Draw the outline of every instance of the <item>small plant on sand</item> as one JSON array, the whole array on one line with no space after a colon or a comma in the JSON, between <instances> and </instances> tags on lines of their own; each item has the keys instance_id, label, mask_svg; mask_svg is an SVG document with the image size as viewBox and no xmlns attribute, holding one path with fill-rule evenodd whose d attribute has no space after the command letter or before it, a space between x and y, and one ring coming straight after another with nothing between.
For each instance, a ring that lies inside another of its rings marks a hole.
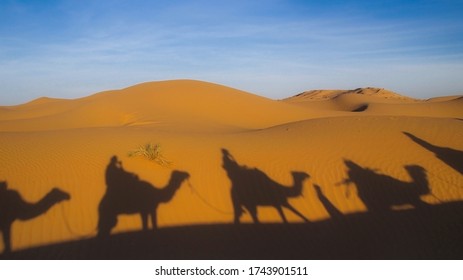
<instances>
[{"instance_id":1,"label":"small plant on sand","mask_svg":"<svg viewBox=\"0 0 463 280\"><path fill-rule=\"evenodd\" d=\"M139 146L136 150L130 151L128 154L129 157L139 156L143 157L160 165L165 167L169 166L173 163L172 162L165 159L162 153L160 144L147 143L147 144Z\"/></svg>"}]
</instances>

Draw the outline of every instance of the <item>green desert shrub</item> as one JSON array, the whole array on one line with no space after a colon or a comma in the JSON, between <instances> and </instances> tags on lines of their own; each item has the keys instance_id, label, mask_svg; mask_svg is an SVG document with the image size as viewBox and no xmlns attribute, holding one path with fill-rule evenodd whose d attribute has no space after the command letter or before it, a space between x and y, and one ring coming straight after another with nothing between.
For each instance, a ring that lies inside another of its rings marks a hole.
<instances>
[{"instance_id":1,"label":"green desert shrub","mask_svg":"<svg viewBox=\"0 0 463 280\"><path fill-rule=\"evenodd\" d=\"M158 164L165 167L171 165L172 163L173 162L169 161L163 156L160 144L147 143L147 144L139 146L138 148L134 150L129 152L128 155L130 157L138 156L146 158L148 160Z\"/></svg>"}]
</instances>

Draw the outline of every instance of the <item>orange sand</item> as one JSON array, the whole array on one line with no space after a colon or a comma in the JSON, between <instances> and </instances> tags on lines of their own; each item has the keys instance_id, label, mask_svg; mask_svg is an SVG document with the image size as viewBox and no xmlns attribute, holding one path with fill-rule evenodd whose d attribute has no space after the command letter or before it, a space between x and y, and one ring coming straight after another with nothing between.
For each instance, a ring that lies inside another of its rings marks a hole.
<instances>
[{"instance_id":1,"label":"orange sand","mask_svg":"<svg viewBox=\"0 0 463 280\"><path fill-rule=\"evenodd\" d=\"M292 186L291 171L304 171L312 176L304 183L303 196L289 199L292 206L312 221L328 218L328 213L318 198L312 184L319 184L325 196L344 214L367 210L357 195L355 187L339 184L348 177L345 160L351 161L364 168L374 169L376 173L385 174L402 181L412 181L403 166L420 165L426 170L433 195L425 195L421 199L432 204L463 199L463 175L439 158L431 151L414 142L402 132L407 132L433 145L463 152L463 97L459 96L426 100L413 100L382 89L361 89L354 91L311 91L279 102L227 87L198 81L178 80L146 83L120 90L109 91L74 100L41 98L19 106L0 107L0 181L8 181L8 189L17 190L27 202L36 202L55 186L71 194L71 199L54 206L45 214L29 221L14 221L12 229L12 250L95 236L98 217L98 205L105 191L105 170L112 156L117 155L125 170L135 173L142 179L158 187L165 186L173 169L188 171L191 176L190 182L182 185L171 201L160 206L158 212L158 227L178 225L233 222L233 210L230 195L231 182L222 166L221 148L227 149L240 165L259 168L275 181L287 186ZM165 158L173 162L172 167L163 167L138 157L128 157L128 152L150 142L161 144ZM114 232L138 230L142 227L139 215L120 216ZM280 222L281 218L274 207L260 207L258 216L262 222ZM284 209L289 222L301 222L300 218ZM252 222L249 214L245 212L241 222ZM4 247L0 241L0 253Z\"/></svg>"}]
</instances>

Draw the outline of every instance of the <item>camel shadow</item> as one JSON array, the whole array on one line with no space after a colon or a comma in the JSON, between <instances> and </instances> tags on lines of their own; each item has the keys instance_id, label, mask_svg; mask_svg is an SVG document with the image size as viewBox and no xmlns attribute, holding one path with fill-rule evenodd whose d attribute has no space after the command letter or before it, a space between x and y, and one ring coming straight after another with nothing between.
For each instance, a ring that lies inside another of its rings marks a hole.
<instances>
[{"instance_id":1,"label":"camel shadow","mask_svg":"<svg viewBox=\"0 0 463 280\"><path fill-rule=\"evenodd\" d=\"M265 223L258 226L251 224L242 224L238 226L228 223L194 224L159 228L154 236L143 230L113 234L103 240L98 237L63 242L15 251L8 255L0 256L10 259L160 259L166 260L217 259L227 260L234 259L301 259L352 259L356 260L385 259L463 259L463 240L460 235L463 230L463 201L448 202L435 205L426 205L419 197L424 193L428 193L429 188L425 175L425 171L417 166L406 167L411 176L411 181L402 181L361 166L350 160L345 160L348 178L342 184L355 184L360 198L368 208L368 212L343 213L333 204L323 192L323 188L317 185L313 185L316 195L332 218L313 221L309 223ZM279 197L282 191L273 193L264 188L254 190L250 183L268 183L268 177L259 178L254 172L261 173L262 171L245 167L238 164L227 151L223 150L225 169L231 176L232 184L239 184L251 188L250 194L253 199L237 196L233 204L239 207L257 207L263 205L284 207L287 196ZM116 191L122 197L127 197L127 191L136 189L135 185L126 185L121 183L140 181L135 175L124 170L115 157L110 163L117 171L121 190ZM415 207L391 212L392 206L406 203ZM120 206L108 204L113 211L120 210ZM108 189L113 184L110 175ZM143 205L138 198L133 200ZM267 194L268 198L263 200L262 196Z\"/></svg>"},{"instance_id":2,"label":"camel shadow","mask_svg":"<svg viewBox=\"0 0 463 280\"><path fill-rule=\"evenodd\" d=\"M117 224L117 216L123 214L139 214L141 218L143 231L147 231L149 227L148 222L148 218L150 217L153 232L157 227L157 209L159 204L169 202L174 196L176 192L184 181L189 178L189 174L186 172L174 170L171 174L170 180L164 188L157 188L150 183L142 180L135 174L124 170L121 162L113 155L106 169L105 180L106 178L106 191L99 204L98 211L99 218L97 227L98 231L97 237L101 238L105 238L109 236L111 231Z\"/></svg>"},{"instance_id":3,"label":"camel shadow","mask_svg":"<svg viewBox=\"0 0 463 280\"><path fill-rule=\"evenodd\" d=\"M433 152L436 157L458 172L463 175L463 151L453 149L444 147L436 146L412 134L407 132L402 132L407 136L413 141L431 152Z\"/></svg>"},{"instance_id":4,"label":"camel shadow","mask_svg":"<svg viewBox=\"0 0 463 280\"><path fill-rule=\"evenodd\" d=\"M426 171L423 167L416 165L404 166L412 181L402 181L387 175L381 174L372 169L363 167L350 160L343 160L348 169L347 174L349 177L336 185L346 185L355 184L358 196L370 213L383 213L392 210L393 206L411 205L415 208L422 208L430 206L420 198L423 195L431 194Z\"/></svg>"},{"instance_id":5,"label":"camel shadow","mask_svg":"<svg viewBox=\"0 0 463 280\"><path fill-rule=\"evenodd\" d=\"M305 216L288 203L288 198L292 198L302 196L302 190L304 181L310 177L307 173L294 171L291 173L293 177L293 186L284 186L272 179L262 171L256 168L251 168L238 164L234 158L227 149L222 149L223 166L231 182L231 197L234 213L234 224L240 224L240 218L246 209L251 216L254 223L259 223L258 212L258 206L272 206L277 210L284 223L288 223L282 208L288 209L307 223L309 221Z\"/></svg>"},{"instance_id":6,"label":"camel shadow","mask_svg":"<svg viewBox=\"0 0 463 280\"><path fill-rule=\"evenodd\" d=\"M8 189L8 185L6 181L0 182L0 230L2 231L4 247L4 254L8 254L11 253L11 227L14 221L19 220L24 221L33 219L44 214L53 206L61 201L70 200L71 196L67 193L57 188L54 188L50 191L41 199L35 203L28 202L24 200L18 191Z\"/></svg>"}]
</instances>

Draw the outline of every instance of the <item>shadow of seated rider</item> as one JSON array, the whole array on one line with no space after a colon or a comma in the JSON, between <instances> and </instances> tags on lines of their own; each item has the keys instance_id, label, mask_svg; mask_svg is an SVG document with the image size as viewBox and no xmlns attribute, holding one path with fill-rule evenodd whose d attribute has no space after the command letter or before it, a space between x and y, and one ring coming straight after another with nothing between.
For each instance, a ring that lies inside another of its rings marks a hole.
<instances>
[{"instance_id":1,"label":"shadow of seated rider","mask_svg":"<svg viewBox=\"0 0 463 280\"><path fill-rule=\"evenodd\" d=\"M370 212L391 211L393 206L407 205L411 205L415 208L426 207L430 204L421 199L422 196L431 194L427 173L425 169L418 165L408 165L404 167L410 178L407 182L385 174L381 174L373 169L363 167L350 160L343 160L348 170L347 172L348 178L339 183L347 185L355 184L358 196L362 201L368 210Z\"/></svg>"},{"instance_id":2,"label":"shadow of seated rider","mask_svg":"<svg viewBox=\"0 0 463 280\"><path fill-rule=\"evenodd\" d=\"M117 156L112 156L106 170L106 177L105 175L106 181L107 191L111 192L111 190L129 187L132 183L139 181L139 177L135 174L124 170L123 165L122 167L122 162L118 160Z\"/></svg>"},{"instance_id":3,"label":"shadow of seated rider","mask_svg":"<svg viewBox=\"0 0 463 280\"><path fill-rule=\"evenodd\" d=\"M165 188L159 188L146 181L142 180L135 174L124 170L121 163L116 156L112 156L106 170L105 178L107 186L106 191L101 200L98 207L98 238L107 238L110 234L112 229L117 225L118 219L118 215L125 214L139 214L141 218L143 230L148 230L149 226L149 218L151 218L151 224L154 231L157 227L157 209L159 204L169 202L173 197L175 193L189 176L187 172L175 170L171 171L171 177Z\"/></svg>"}]
</instances>

